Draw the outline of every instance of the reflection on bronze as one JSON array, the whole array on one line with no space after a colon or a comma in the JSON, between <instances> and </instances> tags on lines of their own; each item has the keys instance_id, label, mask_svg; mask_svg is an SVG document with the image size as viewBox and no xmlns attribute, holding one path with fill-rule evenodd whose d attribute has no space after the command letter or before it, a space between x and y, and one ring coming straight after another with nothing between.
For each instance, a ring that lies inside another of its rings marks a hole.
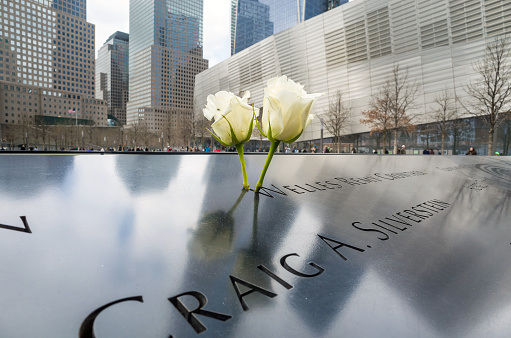
<instances>
[{"instance_id":1,"label":"reflection on bronze","mask_svg":"<svg viewBox=\"0 0 511 338\"><path fill-rule=\"evenodd\" d=\"M79 330L79 338L94 338L96 337L94 333L93 328L94 322L96 318L102 311L111 306L122 302L131 301L137 301L143 303L143 296L135 296L117 300L100 307L89 314L83 322Z\"/></svg>"},{"instance_id":2,"label":"reflection on bronze","mask_svg":"<svg viewBox=\"0 0 511 338\"><path fill-rule=\"evenodd\" d=\"M247 191L243 189L240 194L237 200L229 211L218 210L210 213L201 218L196 231L195 231L191 240L189 246L193 254L198 258L205 261L215 260L225 256L232 251L233 247L234 229L235 224L233 215L236 209L242 200Z\"/></svg>"},{"instance_id":3,"label":"reflection on bronze","mask_svg":"<svg viewBox=\"0 0 511 338\"><path fill-rule=\"evenodd\" d=\"M186 292L173 297L169 298L169 300L178 310L187 321L193 328L197 333L201 333L207 329L201 321L197 319L196 315L201 315L222 321L226 321L232 317L232 316L206 310L202 309L207 303L207 299L205 295L197 291L189 291L191 292ZM191 312L179 298L184 296L191 296L196 299L199 303L198 307Z\"/></svg>"}]
</instances>

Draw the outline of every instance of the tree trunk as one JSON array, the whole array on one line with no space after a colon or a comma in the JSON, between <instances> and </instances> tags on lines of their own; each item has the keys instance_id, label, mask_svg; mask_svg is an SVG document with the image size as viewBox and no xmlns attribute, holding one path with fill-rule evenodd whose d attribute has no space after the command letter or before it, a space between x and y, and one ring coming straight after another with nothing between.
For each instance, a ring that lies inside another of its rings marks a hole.
<instances>
[{"instance_id":1,"label":"tree trunk","mask_svg":"<svg viewBox=\"0 0 511 338\"><path fill-rule=\"evenodd\" d=\"M494 141L493 143L494 135L494 127L492 126L491 125L489 129L488 140L488 154L489 156L493 155L495 151L494 150Z\"/></svg>"},{"instance_id":2,"label":"tree trunk","mask_svg":"<svg viewBox=\"0 0 511 338\"><path fill-rule=\"evenodd\" d=\"M394 131L394 141L393 154L397 154L397 138L398 132L396 128Z\"/></svg>"},{"instance_id":3,"label":"tree trunk","mask_svg":"<svg viewBox=\"0 0 511 338\"><path fill-rule=\"evenodd\" d=\"M386 132L383 132L383 146L382 153L380 154L385 154L386 144Z\"/></svg>"},{"instance_id":4,"label":"tree trunk","mask_svg":"<svg viewBox=\"0 0 511 338\"><path fill-rule=\"evenodd\" d=\"M444 144L445 136L445 132L442 132L441 148L441 154L445 153L444 152Z\"/></svg>"}]
</instances>

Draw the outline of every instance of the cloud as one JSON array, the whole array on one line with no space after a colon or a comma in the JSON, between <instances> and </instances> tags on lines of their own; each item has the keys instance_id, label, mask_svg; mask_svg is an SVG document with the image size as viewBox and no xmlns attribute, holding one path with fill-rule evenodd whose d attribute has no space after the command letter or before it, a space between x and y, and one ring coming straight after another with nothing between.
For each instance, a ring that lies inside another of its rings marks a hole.
<instances>
[{"instance_id":1,"label":"cloud","mask_svg":"<svg viewBox=\"0 0 511 338\"><path fill-rule=\"evenodd\" d=\"M204 57L210 60L209 65L210 67L230 57L230 15L231 9L230 0L204 0L204 30L203 34L204 40Z\"/></svg>"},{"instance_id":2,"label":"cloud","mask_svg":"<svg viewBox=\"0 0 511 338\"><path fill-rule=\"evenodd\" d=\"M129 34L129 0L118 0L114 1L100 0L87 0L87 21L95 25L96 39L96 52L103 45L108 37L117 31L121 31Z\"/></svg>"}]
</instances>

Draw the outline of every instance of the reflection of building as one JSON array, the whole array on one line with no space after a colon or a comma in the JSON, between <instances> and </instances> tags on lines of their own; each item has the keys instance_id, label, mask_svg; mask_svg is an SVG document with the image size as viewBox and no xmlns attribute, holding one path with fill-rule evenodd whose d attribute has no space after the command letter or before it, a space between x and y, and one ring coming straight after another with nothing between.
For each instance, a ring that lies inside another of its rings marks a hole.
<instances>
[{"instance_id":1,"label":"reflection of building","mask_svg":"<svg viewBox=\"0 0 511 338\"><path fill-rule=\"evenodd\" d=\"M261 41L197 76L195 92L197 110L202 109L206 101L207 95L224 89L235 93L249 90L256 106L262 106L263 90L268 79L277 75L286 75L305 86L308 92L327 94L317 100L314 110L316 114L324 112L338 90L342 91L344 99L352 112L351 127L344 130L344 134L354 139L349 142L358 145L363 142L373 142L369 151L377 144L376 135L369 136L369 127L360 123L361 113L370 109L369 103L373 95L377 94L387 80L394 66L398 64L404 69L408 69L410 82L415 81L419 88L416 112L421 123L433 123L429 113L435 108L434 100L445 88L460 99L466 98L465 85L475 78L472 64L484 55L486 43L498 35L511 31L511 16L506 14L511 8L511 3L502 0L474 1L456 1L442 0L426 1L357 0L342 5ZM321 120L316 118L298 141L319 141L321 133ZM404 135L406 142L413 142L412 135ZM458 111L463 112L462 106L458 104ZM435 148L440 144L435 141Z\"/></svg>"},{"instance_id":2,"label":"reflection of building","mask_svg":"<svg viewBox=\"0 0 511 338\"><path fill-rule=\"evenodd\" d=\"M269 36L278 33L295 25L327 11L327 10L348 2L348 0L301 0L297 1L293 0L232 0L231 17L231 55L237 53Z\"/></svg>"},{"instance_id":3,"label":"reflection of building","mask_svg":"<svg viewBox=\"0 0 511 338\"><path fill-rule=\"evenodd\" d=\"M3 91L0 108L0 124L16 124L35 121L35 115L43 115L59 122L66 122L65 118L93 120L98 125L106 125L106 112L103 105L97 105L102 108L91 118L77 103L94 97L94 34L94 26L86 21L86 0L66 0L52 1L38 0L28 1L4 1L0 9L1 22L0 27L0 84ZM35 96L39 96L39 102L35 101Z\"/></svg>"},{"instance_id":4,"label":"reflection of building","mask_svg":"<svg viewBox=\"0 0 511 338\"><path fill-rule=\"evenodd\" d=\"M126 103L128 100L128 83L129 35L118 31L110 36L98 52L98 57L96 61L96 98L106 100L108 105L108 114L117 119L119 125L126 125Z\"/></svg>"},{"instance_id":5,"label":"reflection of building","mask_svg":"<svg viewBox=\"0 0 511 338\"><path fill-rule=\"evenodd\" d=\"M195 75L207 68L207 60L203 59L202 25L203 7L203 0L189 0L185 1L169 0L153 0L139 1L132 0L130 4L129 83L130 98L127 108L127 124L131 125L144 122L150 132L156 132L167 128L167 124L174 126L177 122L176 116L190 118L193 110L193 95Z\"/></svg>"}]
</instances>

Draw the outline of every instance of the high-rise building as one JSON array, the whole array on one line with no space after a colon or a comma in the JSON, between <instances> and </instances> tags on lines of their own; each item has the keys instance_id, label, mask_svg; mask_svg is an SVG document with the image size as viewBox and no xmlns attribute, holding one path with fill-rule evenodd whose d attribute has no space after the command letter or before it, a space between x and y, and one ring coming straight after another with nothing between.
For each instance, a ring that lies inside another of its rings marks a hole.
<instances>
[{"instance_id":1,"label":"high-rise building","mask_svg":"<svg viewBox=\"0 0 511 338\"><path fill-rule=\"evenodd\" d=\"M193 94L195 79L195 75L207 69L208 63L203 57L203 0L130 0L129 79L129 90L130 96L127 108L127 124L131 126L142 124L148 128L150 132L161 132L170 130L190 119L193 111Z\"/></svg>"},{"instance_id":2,"label":"high-rise building","mask_svg":"<svg viewBox=\"0 0 511 338\"><path fill-rule=\"evenodd\" d=\"M231 5L231 56L239 52L271 35L276 34L295 25L348 2L348 0L243 0L232 0Z\"/></svg>"},{"instance_id":3,"label":"high-rise building","mask_svg":"<svg viewBox=\"0 0 511 338\"><path fill-rule=\"evenodd\" d=\"M108 114L115 118L119 125L126 125L126 104L128 100L129 76L128 78L129 54L129 34L117 31L108 38L102 47L98 50L98 57L96 61L96 74L95 78L96 98L107 101L108 110Z\"/></svg>"},{"instance_id":4,"label":"high-rise building","mask_svg":"<svg viewBox=\"0 0 511 338\"><path fill-rule=\"evenodd\" d=\"M3 0L0 6L0 92L2 103L0 107L1 124L18 124L25 120L34 121L38 118L46 118L56 123L68 119L76 123L94 123L98 125L106 125L106 116L103 102L92 99L94 95L95 41L94 25L86 21L86 0L27 0L21 1Z\"/></svg>"}]
</instances>

